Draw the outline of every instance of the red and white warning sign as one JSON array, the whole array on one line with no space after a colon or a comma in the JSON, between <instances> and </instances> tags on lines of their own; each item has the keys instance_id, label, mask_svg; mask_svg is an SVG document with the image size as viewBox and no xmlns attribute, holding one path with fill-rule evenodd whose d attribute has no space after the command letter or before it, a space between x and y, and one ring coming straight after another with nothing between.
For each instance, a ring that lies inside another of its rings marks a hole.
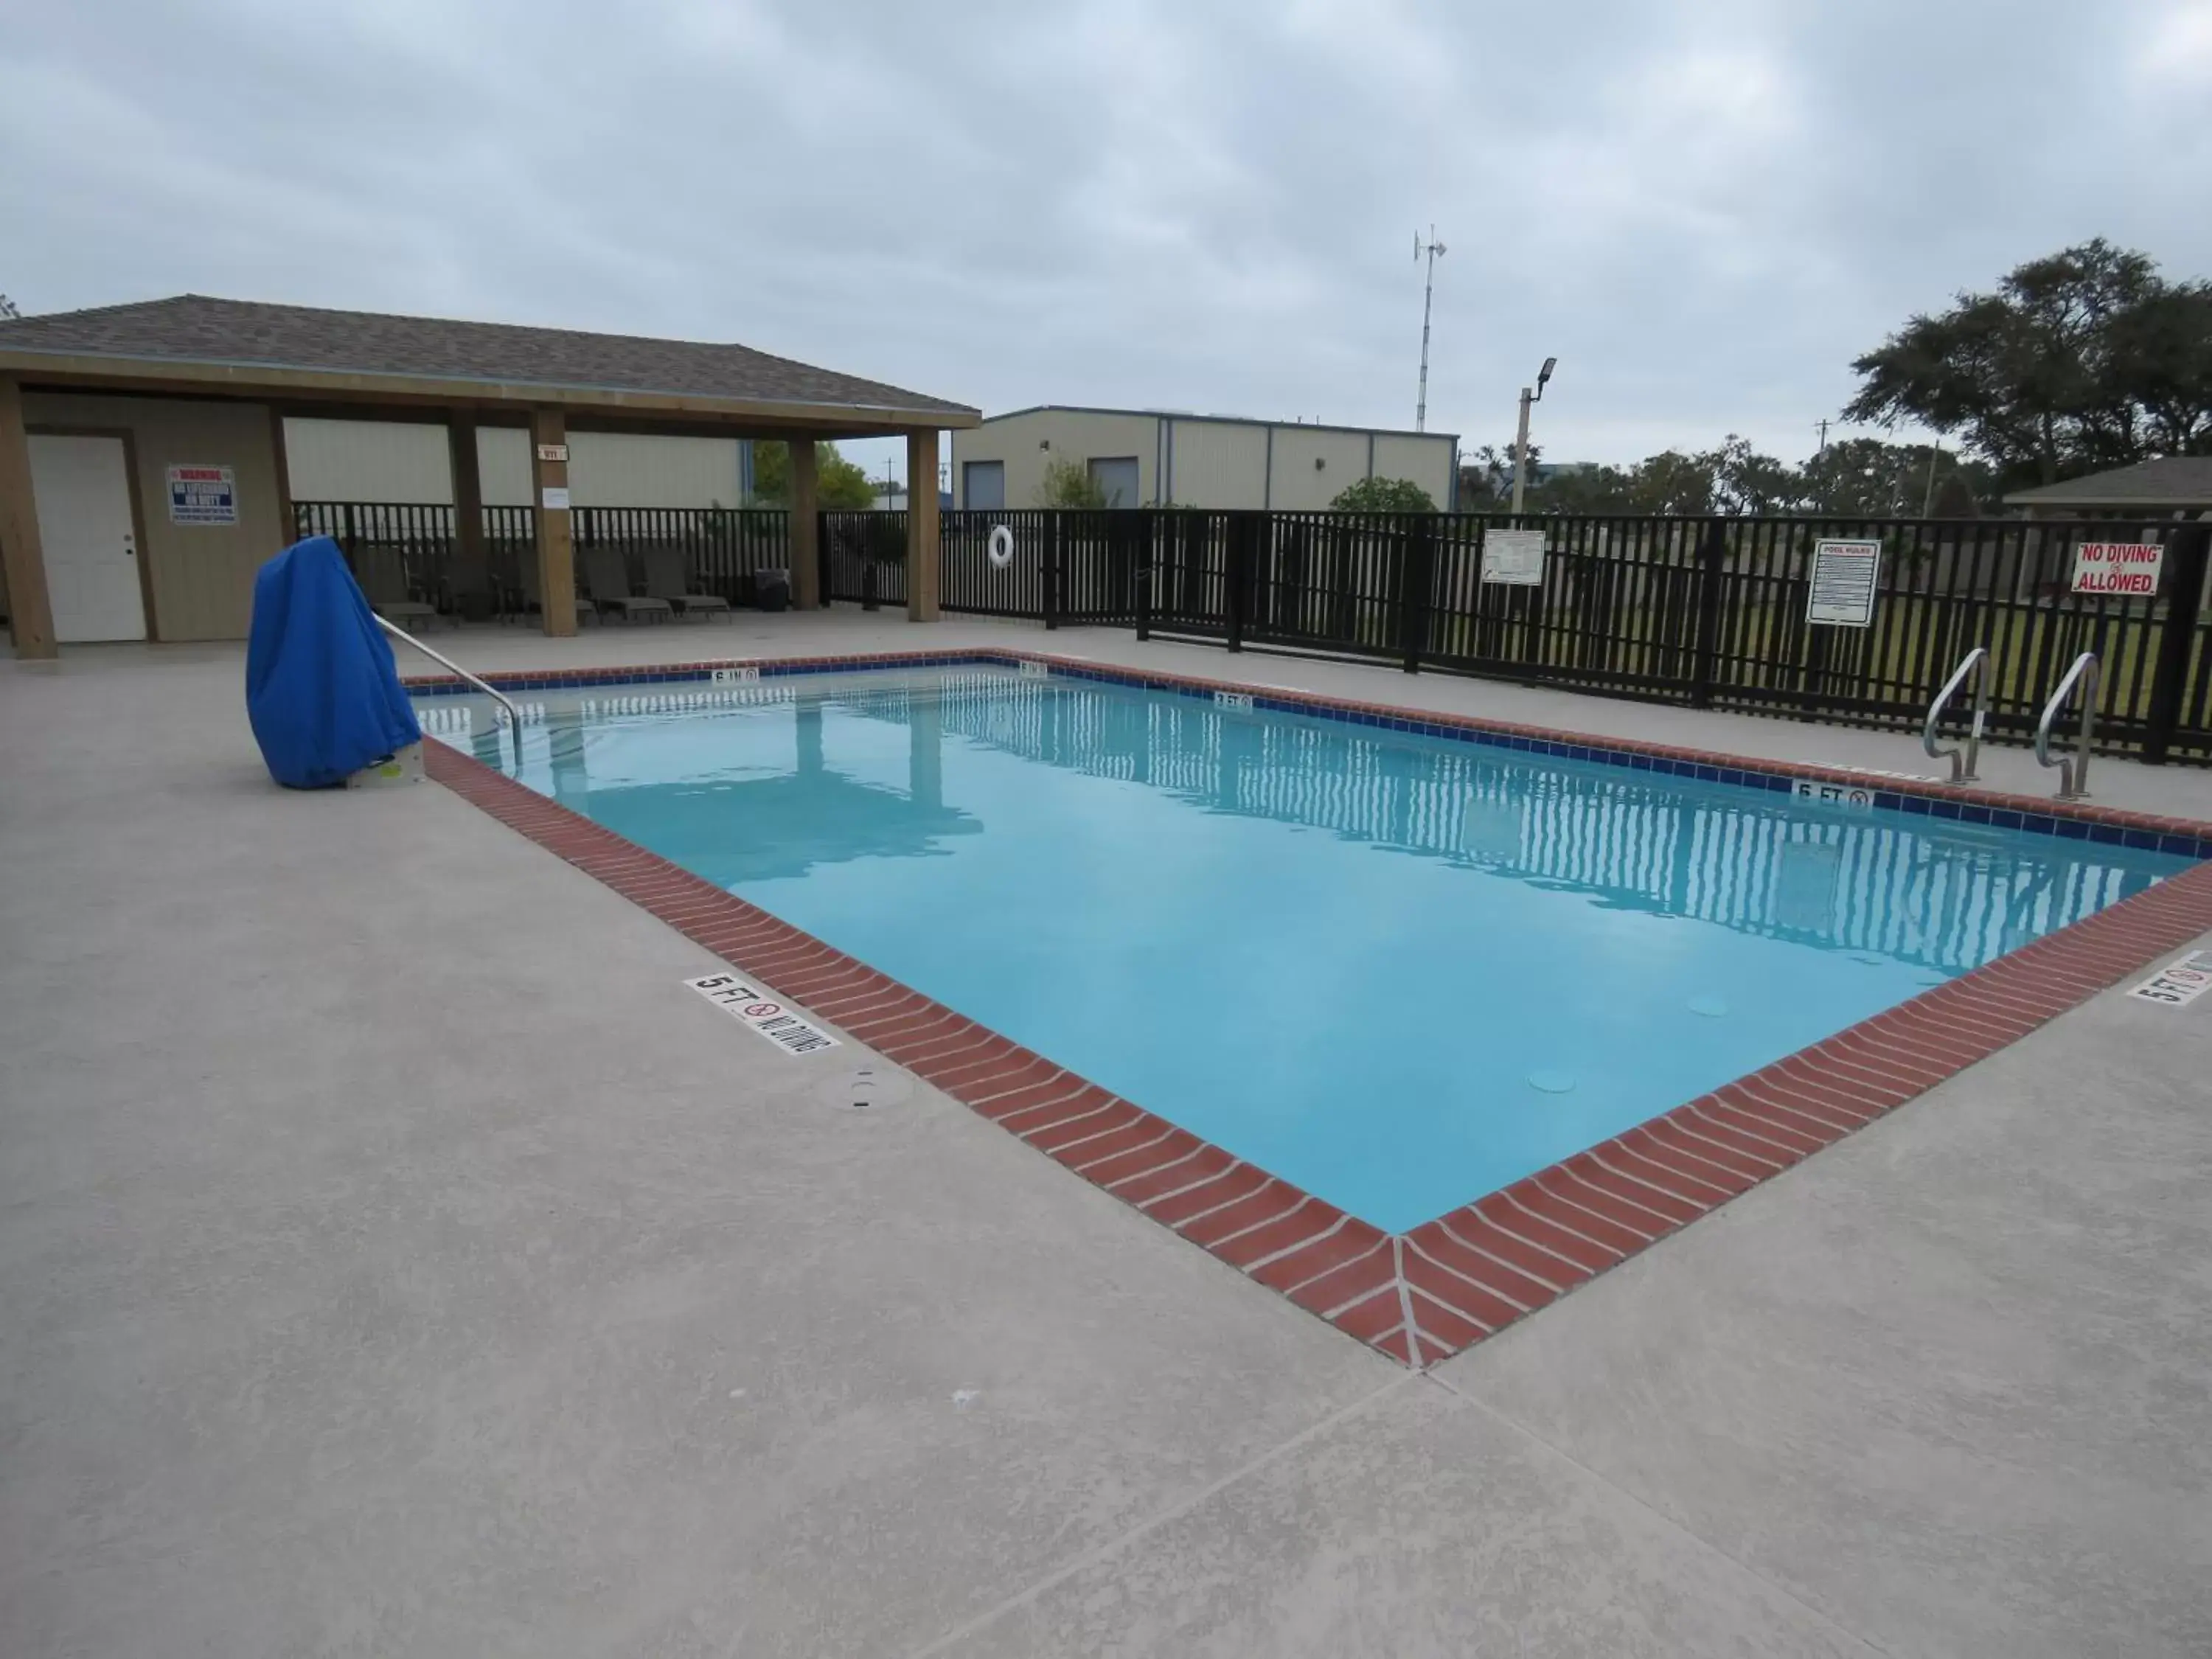
<instances>
[{"instance_id":1,"label":"red and white warning sign","mask_svg":"<svg viewBox=\"0 0 2212 1659\"><path fill-rule=\"evenodd\" d=\"M2074 592L2149 598L2156 595L2165 548L2158 544L2092 543L2079 544L2075 550L2071 586Z\"/></svg>"}]
</instances>

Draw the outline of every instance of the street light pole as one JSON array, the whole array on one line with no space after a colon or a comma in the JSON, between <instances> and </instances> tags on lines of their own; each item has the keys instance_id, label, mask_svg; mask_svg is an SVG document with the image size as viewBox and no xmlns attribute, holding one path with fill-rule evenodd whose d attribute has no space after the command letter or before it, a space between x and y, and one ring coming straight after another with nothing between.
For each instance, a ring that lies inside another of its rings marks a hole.
<instances>
[{"instance_id":1,"label":"street light pole","mask_svg":"<svg viewBox=\"0 0 2212 1659\"><path fill-rule=\"evenodd\" d=\"M1554 371L1557 358L1545 359L1534 388L1524 387L1521 390L1515 453L1514 477L1511 511L1517 517L1524 509L1528 469L1528 439L1531 405L1540 399L1544 387Z\"/></svg>"}]
</instances>

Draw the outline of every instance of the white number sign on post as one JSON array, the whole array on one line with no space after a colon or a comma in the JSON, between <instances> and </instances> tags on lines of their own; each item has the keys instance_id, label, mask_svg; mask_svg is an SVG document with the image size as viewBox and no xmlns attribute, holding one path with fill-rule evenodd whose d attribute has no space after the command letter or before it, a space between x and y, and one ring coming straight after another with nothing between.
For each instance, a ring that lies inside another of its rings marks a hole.
<instances>
[{"instance_id":1,"label":"white number sign on post","mask_svg":"<svg viewBox=\"0 0 2212 1659\"><path fill-rule=\"evenodd\" d=\"M2157 593L2165 548L2158 544L2083 543L2076 548L2072 570L2071 586L2073 592L2151 598Z\"/></svg>"},{"instance_id":2,"label":"white number sign on post","mask_svg":"<svg viewBox=\"0 0 2212 1659\"><path fill-rule=\"evenodd\" d=\"M1480 580L1487 584L1540 586L1544 579L1547 536L1543 531L1495 530L1484 533Z\"/></svg>"},{"instance_id":3,"label":"white number sign on post","mask_svg":"<svg viewBox=\"0 0 2212 1659\"><path fill-rule=\"evenodd\" d=\"M1881 543L1872 540L1821 540L1815 544L1808 592L1808 623L1818 625L1863 628L1871 625L1879 585Z\"/></svg>"}]
</instances>

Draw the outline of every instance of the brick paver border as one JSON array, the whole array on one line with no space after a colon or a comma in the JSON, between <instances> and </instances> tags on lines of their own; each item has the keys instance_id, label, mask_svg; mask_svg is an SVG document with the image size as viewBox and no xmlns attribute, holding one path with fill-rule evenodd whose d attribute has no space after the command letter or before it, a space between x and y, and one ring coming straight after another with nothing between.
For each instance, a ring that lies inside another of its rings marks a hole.
<instances>
[{"instance_id":1,"label":"brick paver border","mask_svg":"<svg viewBox=\"0 0 2212 1659\"><path fill-rule=\"evenodd\" d=\"M2188 871L1409 1232L1392 1236L1127 1102L445 744L425 745L429 775L732 964L1246 1274L1403 1364L1422 1369L1464 1349L2212 929L2212 861ZM1523 726L996 648L489 677L505 691L619 683L702 683L715 668L756 667L764 678L872 667L1040 661L1055 672L1207 696L1220 690L1254 696L1255 706L1773 789L1802 776L1875 789L1875 805L2212 858L2212 825L1652 744L1582 738ZM416 680L410 688L434 695L456 689L450 680Z\"/></svg>"}]
</instances>

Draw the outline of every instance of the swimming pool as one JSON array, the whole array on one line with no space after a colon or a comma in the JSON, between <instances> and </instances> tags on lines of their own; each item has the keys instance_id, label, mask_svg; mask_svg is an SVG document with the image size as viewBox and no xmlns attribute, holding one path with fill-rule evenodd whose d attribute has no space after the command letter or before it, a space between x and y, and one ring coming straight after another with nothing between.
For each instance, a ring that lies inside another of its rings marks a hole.
<instances>
[{"instance_id":1,"label":"swimming pool","mask_svg":"<svg viewBox=\"0 0 2212 1659\"><path fill-rule=\"evenodd\" d=\"M2188 867L2173 854L1861 807L1119 685L977 665L805 677L728 688L665 686L533 693L520 781L1113 1091L1389 1233L1405 1232ZM425 702L428 728L495 765L501 749L478 712L441 698Z\"/></svg>"}]
</instances>

